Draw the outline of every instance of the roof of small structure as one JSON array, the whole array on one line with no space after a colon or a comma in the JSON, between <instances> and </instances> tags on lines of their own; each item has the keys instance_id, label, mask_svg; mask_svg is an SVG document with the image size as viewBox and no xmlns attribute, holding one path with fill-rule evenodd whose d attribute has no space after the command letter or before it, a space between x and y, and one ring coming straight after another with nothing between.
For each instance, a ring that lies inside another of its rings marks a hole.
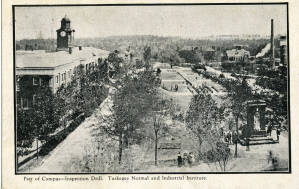
<instances>
[{"instance_id":1,"label":"roof of small structure","mask_svg":"<svg viewBox=\"0 0 299 189\"><path fill-rule=\"evenodd\" d=\"M236 50L238 49L230 49L232 50L227 50L226 52L227 56L240 56L249 55L250 57L250 55L249 51L248 51L244 49Z\"/></svg>"},{"instance_id":2,"label":"roof of small structure","mask_svg":"<svg viewBox=\"0 0 299 189\"><path fill-rule=\"evenodd\" d=\"M17 68L52 68L60 66L78 60L84 60L90 58L94 56L104 57L108 57L109 51L104 50L91 47L84 47L80 50L73 48L71 55L69 52L65 51L52 52L40 51L16 51L16 58L15 62Z\"/></svg>"},{"instance_id":3,"label":"roof of small structure","mask_svg":"<svg viewBox=\"0 0 299 189\"><path fill-rule=\"evenodd\" d=\"M208 48L203 49L203 51L210 52L214 52L216 51L212 48L210 47L206 47Z\"/></svg>"}]
</instances>

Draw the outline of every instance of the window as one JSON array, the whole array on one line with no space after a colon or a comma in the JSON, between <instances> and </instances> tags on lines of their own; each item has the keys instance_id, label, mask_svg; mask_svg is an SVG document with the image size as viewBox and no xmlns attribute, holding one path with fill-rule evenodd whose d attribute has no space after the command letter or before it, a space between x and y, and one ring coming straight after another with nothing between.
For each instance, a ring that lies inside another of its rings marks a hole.
<instances>
[{"instance_id":1,"label":"window","mask_svg":"<svg viewBox=\"0 0 299 189\"><path fill-rule=\"evenodd\" d=\"M33 85L36 86L39 84L39 79L37 77L33 77Z\"/></svg>"},{"instance_id":2,"label":"window","mask_svg":"<svg viewBox=\"0 0 299 189\"><path fill-rule=\"evenodd\" d=\"M27 98L21 98L21 108L25 109L29 109L29 102Z\"/></svg>"},{"instance_id":3,"label":"window","mask_svg":"<svg viewBox=\"0 0 299 189\"><path fill-rule=\"evenodd\" d=\"M59 78L57 74L56 79L56 83L60 82L59 81Z\"/></svg>"},{"instance_id":4,"label":"window","mask_svg":"<svg viewBox=\"0 0 299 189\"><path fill-rule=\"evenodd\" d=\"M32 104L34 105L36 101L36 95L33 95L32 98Z\"/></svg>"}]
</instances>

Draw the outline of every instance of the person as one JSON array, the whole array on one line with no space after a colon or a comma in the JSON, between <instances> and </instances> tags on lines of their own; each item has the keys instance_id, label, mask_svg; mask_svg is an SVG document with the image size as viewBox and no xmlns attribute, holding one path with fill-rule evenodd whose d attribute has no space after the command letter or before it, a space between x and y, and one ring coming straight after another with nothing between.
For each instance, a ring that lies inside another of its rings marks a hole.
<instances>
[{"instance_id":1,"label":"person","mask_svg":"<svg viewBox=\"0 0 299 189\"><path fill-rule=\"evenodd\" d=\"M247 138L245 138L246 146L246 151L249 151L250 149L250 140L247 136Z\"/></svg>"},{"instance_id":2,"label":"person","mask_svg":"<svg viewBox=\"0 0 299 189\"><path fill-rule=\"evenodd\" d=\"M183 156L183 166L186 166L187 165L188 157L187 153L185 152Z\"/></svg>"},{"instance_id":3,"label":"person","mask_svg":"<svg viewBox=\"0 0 299 189\"><path fill-rule=\"evenodd\" d=\"M178 90L178 85L176 83L175 88L176 93Z\"/></svg>"},{"instance_id":4,"label":"person","mask_svg":"<svg viewBox=\"0 0 299 189\"><path fill-rule=\"evenodd\" d=\"M280 130L280 128L277 128L276 132L277 136L277 140L279 143Z\"/></svg>"},{"instance_id":5,"label":"person","mask_svg":"<svg viewBox=\"0 0 299 189\"><path fill-rule=\"evenodd\" d=\"M224 142L226 143L230 142L228 140L228 135L226 133L224 137Z\"/></svg>"},{"instance_id":6,"label":"person","mask_svg":"<svg viewBox=\"0 0 299 189\"><path fill-rule=\"evenodd\" d=\"M272 162L273 154L273 153L270 149L268 156L267 160L268 158L268 165L270 161L271 162Z\"/></svg>"},{"instance_id":7,"label":"person","mask_svg":"<svg viewBox=\"0 0 299 189\"><path fill-rule=\"evenodd\" d=\"M194 161L193 153L191 151L188 156L188 163L189 167L192 167L192 165Z\"/></svg>"},{"instance_id":8,"label":"person","mask_svg":"<svg viewBox=\"0 0 299 189\"><path fill-rule=\"evenodd\" d=\"M157 73L156 71L157 75L158 76L159 76L161 72L161 69L159 68L157 68Z\"/></svg>"},{"instance_id":9,"label":"person","mask_svg":"<svg viewBox=\"0 0 299 189\"><path fill-rule=\"evenodd\" d=\"M229 144L233 143L231 141L232 135L231 137L231 132L229 131L227 135L228 140L228 144Z\"/></svg>"},{"instance_id":10,"label":"person","mask_svg":"<svg viewBox=\"0 0 299 189\"><path fill-rule=\"evenodd\" d=\"M182 165L182 158L180 152L178 152L177 163L178 161L178 167L181 167Z\"/></svg>"},{"instance_id":11,"label":"person","mask_svg":"<svg viewBox=\"0 0 299 189\"><path fill-rule=\"evenodd\" d=\"M232 140L235 145L237 142L237 135L236 131L234 131L232 136Z\"/></svg>"},{"instance_id":12,"label":"person","mask_svg":"<svg viewBox=\"0 0 299 189\"><path fill-rule=\"evenodd\" d=\"M271 136L272 130L272 125L269 125L267 129L267 132L269 136Z\"/></svg>"}]
</instances>

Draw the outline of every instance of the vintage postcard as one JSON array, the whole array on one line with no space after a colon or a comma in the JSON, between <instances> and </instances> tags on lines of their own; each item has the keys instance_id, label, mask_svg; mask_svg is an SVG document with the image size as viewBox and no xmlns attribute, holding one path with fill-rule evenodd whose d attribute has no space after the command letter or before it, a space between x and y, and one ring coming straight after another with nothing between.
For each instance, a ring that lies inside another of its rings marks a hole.
<instances>
[{"instance_id":1,"label":"vintage postcard","mask_svg":"<svg viewBox=\"0 0 299 189\"><path fill-rule=\"evenodd\" d=\"M2 12L2 136L2 188L99 188L153 187L196 188L260 188L265 186L282 189L298 187L299 182L295 180L298 167L296 117L298 68L296 64L296 8L298 3L294 1L248 2L175 2L161 2L143 3L135 1L127 2L86 2L77 3L12 1L3 3Z\"/></svg>"}]
</instances>

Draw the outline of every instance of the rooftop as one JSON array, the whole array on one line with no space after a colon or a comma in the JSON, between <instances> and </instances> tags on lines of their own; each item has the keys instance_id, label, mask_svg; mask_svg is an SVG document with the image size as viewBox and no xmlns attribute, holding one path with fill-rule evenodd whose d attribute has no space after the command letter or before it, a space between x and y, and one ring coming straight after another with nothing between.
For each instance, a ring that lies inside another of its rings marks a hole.
<instances>
[{"instance_id":1,"label":"rooftop","mask_svg":"<svg viewBox=\"0 0 299 189\"><path fill-rule=\"evenodd\" d=\"M230 50L227 50L226 52L227 56L231 57L232 56L243 56L247 55L250 56L250 55L249 51L243 49L237 50L239 49L234 49Z\"/></svg>"},{"instance_id":2,"label":"rooftop","mask_svg":"<svg viewBox=\"0 0 299 189\"><path fill-rule=\"evenodd\" d=\"M91 57L95 56L104 57L104 58L108 56L109 52L109 51L104 50L91 47L82 47L82 51L77 48L73 48L71 55L69 52L65 51L51 52L47 52L43 50L27 51L16 51L16 68L53 68L69 63L73 62L77 60L85 60Z\"/></svg>"}]
</instances>

